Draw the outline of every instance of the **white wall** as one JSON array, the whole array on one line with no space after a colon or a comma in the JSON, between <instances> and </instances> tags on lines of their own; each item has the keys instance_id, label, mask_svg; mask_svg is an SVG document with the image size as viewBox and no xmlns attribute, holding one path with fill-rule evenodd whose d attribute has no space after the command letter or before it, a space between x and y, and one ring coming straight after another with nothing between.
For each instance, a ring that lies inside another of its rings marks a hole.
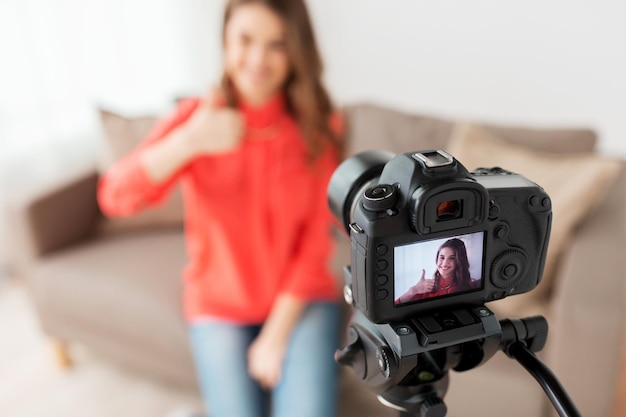
<instances>
[{"instance_id":1,"label":"white wall","mask_svg":"<svg viewBox=\"0 0 626 417\"><path fill-rule=\"evenodd\" d=\"M490 0L309 0L327 65L327 84L339 103L367 100L388 104L403 109L467 118L475 118L499 122L538 125L589 125L599 132L601 150L626 155L626 2L606 0L529 0L522 2Z\"/></svg>"},{"instance_id":2,"label":"white wall","mask_svg":"<svg viewBox=\"0 0 626 417\"><path fill-rule=\"evenodd\" d=\"M393 106L399 109L452 117L541 126L591 126L599 133L601 150L626 156L626 13L626 2L617 0L529 0L521 2L484 0L308 0L326 65L326 82L337 103L342 104L365 100ZM189 47L195 50L195 64L205 83L216 74L215 62L219 62L219 23L223 0L214 0L203 4L193 16L189 28L200 27L201 37L190 42Z\"/></svg>"},{"instance_id":3,"label":"white wall","mask_svg":"<svg viewBox=\"0 0 626 417\"><path fill-rule=\"evenodd\" d=\"M626 2L618 0L529 0L516 2L496 0L308 0L326 64L326 82L338 105L366 100L406 110L451 117L543 126L590 126L599 132L601 150L626 157ZM54 140L85 139L95 120L93 106L102 103L130 111L142 112L165 108L174 94L202 91L220 74L220 28L224 0L27 0L0 2L0 47L4 60L0 70L0 163L34 150L50 159L48 150ZM0 180L0 199L5 188Z\"/></svg>"},{"instance_id":4,"label":"white wall","mask_svg":"<svg viewBox=\"0 0 626 417\"><path fill-rule=\"evenodd\" d=\"M619 0L529 0L522 2L482 0L308 0L325 60L327 85L339 105L365 99L404 109L454 117L487 119L495 122L546 125L589 125L601 134L601 149L626 155L626 127L621 118L626 111L626 3ZM76 128L78 110L99 103L126 106L163 108L159 101L171 101L171 95L204 89L220 74L220 28L224 0L61 0L51 3L44 0L25 0L21 2L0 2L1 44L10 65L3 66L0 78L0 131L5 135L17 131L23 140L28 129L35 136L53 130L62 136ZM33 111L44 116L32 123ZM65 98L60 105L54 100Z\"/></svg>"}]
</instances>

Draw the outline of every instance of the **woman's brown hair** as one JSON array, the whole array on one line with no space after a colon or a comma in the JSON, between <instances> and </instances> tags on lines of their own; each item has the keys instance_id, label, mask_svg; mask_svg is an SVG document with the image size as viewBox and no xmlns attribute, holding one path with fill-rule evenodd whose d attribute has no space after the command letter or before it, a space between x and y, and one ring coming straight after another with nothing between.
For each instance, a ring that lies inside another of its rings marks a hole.
<instances>
[{"instance_id":1,"label":"woman's brown hair","mask_svg":"<svg viewBox=\"0 0 626 417\"><path fill-rule=\"evenodd\" d=\"M281 18L285 28L287 54L292 69L284 87L288 110L298 123L307 145L310 159L313 160L323 152L329 144L333 146L340 151L340 142L339 133L330 126L333 106L330 98L321 81L323 66L322 60L317 45L308 11L303 0L228 0L225 10L223 24L224 31L233 11L238 7L245 4L260 4L266 6ZM234 107L237 102L235 88L225 72L221 82L228 103Z\"/></svg>"}]
</instances>

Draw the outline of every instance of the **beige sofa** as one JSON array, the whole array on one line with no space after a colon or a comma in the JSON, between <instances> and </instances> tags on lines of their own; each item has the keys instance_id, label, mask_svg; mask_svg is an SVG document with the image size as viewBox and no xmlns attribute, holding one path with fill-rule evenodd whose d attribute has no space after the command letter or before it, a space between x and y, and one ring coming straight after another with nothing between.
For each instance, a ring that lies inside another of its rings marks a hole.
<instances>
[{"instance_id":1,"label":"beige sofa","mask_svg":"<svg viewBox=\"0 0 626 417\"><path fill-rule=\"evenodd\" d=\"M425 149L447 149L470 169L484 160L518 172L544 185L554 199L554 244L543 283L530 293L500 300L489 305L503 318L542 313L550 324L547 347L540 354L564 385L584 416L611 416L619 374L624 316L624 285L626 266L622 253L626 243L626 180L621 161L608 160L594 153L596 135L588 129L531 129L475 124L417 115L368 104L345 106L348 130L348 155L366 149L385 149L397 152ZM9 202L7 210L16 264L34 296L42 329L61 347L59 356L68 362L72 344L81 344L125 367L170 383L197 390L180 303L180 271L186 260L179 202L171 201L146 216L121 222L102 218L95 199L99 167L74 172L70 166L56 184ZM452 372L446 400L449 416L551 416L552 409L539 385L515 362L500 352L484 365L464 373ZM379 404L372 393L361 384L350 369L342 369L341 416L396 416L396 412ZM102 114L108 141L106 164L127 151L154 121L150 118L128 119L106 112ZM337 254L334 264L339 278L342 265L348 262L348 238L337 232Z\"/></svg>"}]
</instances>

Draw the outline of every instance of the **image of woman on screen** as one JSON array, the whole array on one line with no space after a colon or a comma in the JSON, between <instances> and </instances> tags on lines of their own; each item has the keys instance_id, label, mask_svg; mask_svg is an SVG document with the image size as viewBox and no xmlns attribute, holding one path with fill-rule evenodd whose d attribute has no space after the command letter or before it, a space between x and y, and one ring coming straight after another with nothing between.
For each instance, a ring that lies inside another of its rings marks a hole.
<instances>
[{"instance_id":1,"label":"image of woman on screen","mask_svg":"<svg viewBox=\"0 0 626 417\"><path fill-rule=\"evenodd\" d=\"M411 287L403 294L395 300L395 304L402 304L428 298L437 297L466 291L475 288L475 281L471 278L469 268L469 262L465 245L463 241L457 238L447 239L439 248L436 257L436 270L432 279L425 279L425 271L423 268L421 277L417 283Z\"/></svg>"}]
</instances>

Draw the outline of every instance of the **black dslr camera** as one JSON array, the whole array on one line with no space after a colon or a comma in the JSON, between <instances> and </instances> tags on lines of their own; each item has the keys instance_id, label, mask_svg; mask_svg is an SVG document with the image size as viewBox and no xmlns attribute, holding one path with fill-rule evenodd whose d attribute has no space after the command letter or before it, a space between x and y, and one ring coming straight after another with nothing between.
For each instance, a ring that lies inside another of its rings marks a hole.
<instances>
[{"instance_id":1,"label":"black dslr camera","mask_svg":"<svg viewBox=\"0 0 626 417\"><path fill-rule=\"evenodd\" d=\"M426 311L463 305L474 306L531 290L540 282L548 244L551 221L551 201L543 189L524 177L499 168L479 169L471 173L458 161L444 151L425 151L395 155L371 150L345 160L332 175L328 191L330 209L351 237L351 266L346 272L346 295L367 318L376 323L386 323L404 319Z\"/></svg>"},{"instance_id":2,"label":"black dslr camera","mask_svg":"<svg viewBox=\"0 0 626 417\"><path fill-rule=\"evenodd\" d=\"M345 268L345 299L356 308L347 331L347 346L335 353L336 362L350 366L369 387L378 393L381 402L400 411L401 415L444 416L447 409L442 399L448 388L448 370L465 371L484 363L500 349L523 364L538 360L533 353L542 349L547 339L547 321L542 317L499 321L485 303L532 290L541 280L548 245L552 215L550 198L540 186L520 175L498 168L480 168L470 173L458 160L440 150L395 154L378 151L365 152L346 159L333 174L328 189L330 210L351 238L351 264ZM543 382L544 390L551 384L550 394L561 390L555 377ZM550 372L544 367L532 372L537 379ZM562 407L567 402L565 393L552 401ZM572 415L577 415L573 404L566 404Z\"/></svg>"}]
</instances>

